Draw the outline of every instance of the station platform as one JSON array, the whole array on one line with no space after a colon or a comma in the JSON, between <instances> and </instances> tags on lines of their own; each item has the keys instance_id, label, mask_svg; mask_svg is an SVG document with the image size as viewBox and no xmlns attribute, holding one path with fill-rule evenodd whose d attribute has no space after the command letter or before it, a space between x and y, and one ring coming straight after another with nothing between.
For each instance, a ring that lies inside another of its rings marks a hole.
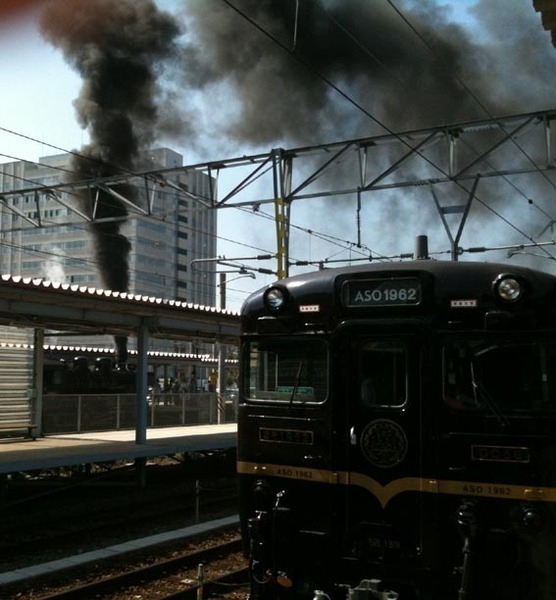
<instances>
[{"instance_id":1,"label":"station platform","mask_svg":"<svg viewBox=\"0 0 556 600\"><path fill-rule=\"evenodd\" d=\"M228 424L172 427L147 429L147 439L145 444L136 444L134 430L51 435L34 439L8 439L0 441L0 474L31 471L68 466L164 456L187 452L195 452L236 448L237 423Z\"/></svg>"}]
</instances>

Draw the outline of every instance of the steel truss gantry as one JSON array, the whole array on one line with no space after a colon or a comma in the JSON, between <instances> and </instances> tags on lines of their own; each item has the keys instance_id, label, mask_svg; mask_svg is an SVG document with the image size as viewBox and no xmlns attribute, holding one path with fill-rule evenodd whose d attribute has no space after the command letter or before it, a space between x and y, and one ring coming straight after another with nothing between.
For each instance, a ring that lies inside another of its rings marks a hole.
<instances>
[{"instance_id":1,"label":"steel truss gantry","mask_svg":"<svg viewBox=\"0 0 556 600\"><path fill-rule=\"evenodd\" d=\"M280 278L288 275L290 212L292 202L333 196L354 195L359 211L362 202L374 192L421 186L428 186L440 219L450 241L452 257L457 258L459 241L480 181L486 178L504 178L535 173L553 185L546 173L554 169L551 123L556 117L556 109L421 129L288 149L279 148L256 154L171 168L119 175L92 180L63 183L51 186L32 185L0 193L0 202L8 209L25 218L24 227L44 227L45 219L40 217L48 203L57 202L74 212L78 219L91 223L96 221L94 206L100 193L106 193L125 203L131 218L155 218L156 193L163 185L195 200L208 209L250 207L254 210L265 204L273 204L276 227L277 271ZM210 192L208 198L192 194L178 183L177 174L201 172L210 177ZM10 199L31 195L35 198L37 218L26 217ZM88 215L72 203L72 195L88 193L93 208ZM132 184L138 192L135 199L126 198L117 188L124 184ZM449 224L448 215L458 215L457 231ZM452 190L448 198L441 194L444 184L451 184Z\"/></svg>"}]
</instances>

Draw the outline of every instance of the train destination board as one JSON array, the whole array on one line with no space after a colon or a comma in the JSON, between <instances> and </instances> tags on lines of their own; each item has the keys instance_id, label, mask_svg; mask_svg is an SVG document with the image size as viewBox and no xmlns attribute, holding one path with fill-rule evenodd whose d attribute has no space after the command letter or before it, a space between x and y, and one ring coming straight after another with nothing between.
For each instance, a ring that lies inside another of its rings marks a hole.
<instances>
[{"instance_id":1,"label":"train destination board","mask_svg":"<svg viewBox=\"0 0 556 600\"><path fill-rule=\"evenodd\" d=\"M421 301L421 283L418 279L412 278L405 278L401 279L384 279L362 280L351 280L346 282L344 288L344 302L347 307L371 307L394 306L403 306L418 305Z\"/></svg>"}]
</instances>

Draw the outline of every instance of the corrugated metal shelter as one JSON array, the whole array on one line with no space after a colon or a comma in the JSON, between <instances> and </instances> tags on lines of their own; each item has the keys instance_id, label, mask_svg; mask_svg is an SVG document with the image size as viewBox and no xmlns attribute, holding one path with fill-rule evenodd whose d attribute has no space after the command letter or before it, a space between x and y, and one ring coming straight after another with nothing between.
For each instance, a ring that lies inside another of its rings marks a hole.
<instances>
[{"instance_id":1,"label":"corrugated metal shelter","mask_svg":"<svg viewBox=\"0 0 556 600\"><path fill-rule=\"evenodd\" d=\"M33 423L31 395L33 355L32 346L32 331L10 327L0 327L0 427L8 427L18 424Z\"/></svg>"}]
</instances>

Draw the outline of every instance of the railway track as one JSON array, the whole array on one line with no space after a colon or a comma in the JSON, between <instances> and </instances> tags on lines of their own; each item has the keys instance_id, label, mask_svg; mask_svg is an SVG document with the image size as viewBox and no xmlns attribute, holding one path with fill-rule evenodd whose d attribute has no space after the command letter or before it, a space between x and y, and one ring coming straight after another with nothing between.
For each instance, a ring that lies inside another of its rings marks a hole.
<instances>
[{"instance_id":1,"label":"railway track","mask_svg":"<svg viewBox=\"0 0 556 600\"><path fill-rule=\"evenodd\" d=\"M203 481L194 479L179 465L164 466L153 473L148 488L139 490L124 479L107 486L98 487L82 485L69 486L66 490L53 488L45 493L33 495L11 503L1 503L3 517L0 526L0 571L6 572L61 558L134 539L181 528L229 514L237 504L237 494L234 471L215 468L213 476L207 475L215 465L209 460ZM41 510L29 510L40 502ZM30 490L38 487L31 484Z\"/></svg>"},{"instance_id":2,"label":"railway track","mask_svg":"<svg viewBox=\"0 0 556 600\"><path fill-rule=\"evenodd\" d=\"M233 517L237 501L235 469L204 458L184 470L182 466L163 464L150 474L148 488L137 490L124 476L103 484L84 487L80 484L57 488L48 481L46 485L33 481L27 486L13 486L2 496L3 516L0 532L0 599L5 600L26 600L51 597L108 598L115 600L119 597L110 592L102 596L93 591L95 586L122 586L127 576L130 582L147 580L159 588L156 572L181 570L183 574L172 574L166 588L155 595L146 592L142 598L161 598L196 586L196 574L197 564L187 567L192 562L208 560L190 553L194 548L204 552L207 546L238 535L237 522ZM215 575L207 565L207 578L220 577L226 572L244 569L243 558L239 551L235 558L222 558L223 562L233 562L232 566ZM140 594L126 593L119 598L127 600ZM27 510L40 502L41 511ZM184 558L187 551L193 558ZM183 581L193 581L186 586Z\"/></svg>"},{"instance_id":3,"label":"railway track","mask_svg":"<svg viewBox=\"0 0 556 600\"><path fill-rule=\"evenodd\" d=\"M162 600L172 600L192 598L213 598L236 589L247 587L247 565L241 551L241 539L236 534L233 538L147 565L144 565L85 584L77 583L41 596L33 595L39 600L82 600L86 598L95 598L95 600L120 600L136 597L148 598L153 597Z\"/></svg>"},{"instance_id":4,"label":"railway track","mask_svg":"<svg viewBox=\"0 0 556 600\"><path fill-rule=\"evenodd\" d=\"M180 526L189 521L193 522L198 516L199 509L193 496L186 499L177 501L166 507L135 507L126 514L115 515L108 510L102 515L95 515L94 520L89 519L65 521L60 517L56 520L48 522L48 527L43 530L37 529L23 539L14 538L0 543L0 552L4 557L15 556L21 563L22 557L27 556L31 558L39 553L44 555L49 553L51 548L63 554L65 548L71 548L79 538L82 549L88 540L92 546L98 545L97 540L106 540L116 532L121 536L123 531L127 531L131 534L136 530L145 535L145 523L150 523L154 531L163 524L168 523L175 527ZM235 490L224 489L205 496L202 501L202 514L218 513L223 507L234 505L237 501Z\"/></svg>"}]
</instances>

